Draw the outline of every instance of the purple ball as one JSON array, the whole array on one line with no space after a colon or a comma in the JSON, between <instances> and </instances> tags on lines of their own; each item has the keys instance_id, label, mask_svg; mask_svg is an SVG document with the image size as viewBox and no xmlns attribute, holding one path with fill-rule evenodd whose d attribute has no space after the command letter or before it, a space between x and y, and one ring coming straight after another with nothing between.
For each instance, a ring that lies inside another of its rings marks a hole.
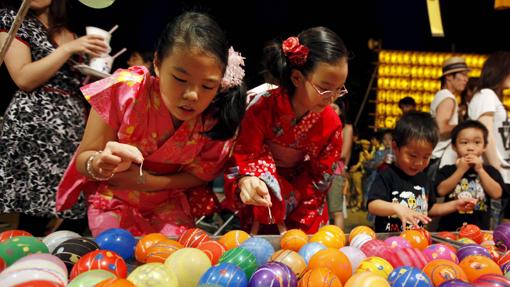
<instances>
[{"instance_id":1,"label":"purple ball","mask_svg":"<svg viewBox=\"0 0 510 287\"><path fill-rule=\"evenodd\" d=\"M297 286L297 280L295 275L290 268L286 265L279 262L274 262L274 261L265 264L259 267L253 274L249 282L248 287L278 287Z\"/></svg>"},{"instance_id":2,"label":"purple ball","mask_svg":"<svg viewBox=\"0 0 510 287\"><path fill-rule=\"evenodd\" d=\"M457 251L457 256L460 262L461 261L466 257L472 255L479 255L487 257L492 259L492 258L488 250L482 246L481 246L477 244L467 244L460 247Z\"/></svg>"},{"instance_id":3,"label":"purple ball","mask_svg":"<svg viewBox=\"0 0 510 287\"><path fill-rule=\"evenodd\" d=\"M479 277L473 282L475 286L492 287L510 287L510 280L504 276L495 274L486 274Z\"/></svg>"},{"instance_id":4,"label":"purple ball","mask_svg":"<svg viewBox=\"0 0 510 287\"><path fill-rule=\"evenodd\" d=\"M475 287L475 286L469 283L465 282L461 280L456 279L452 279L454 280L451 280L444 282L437 287Z\"/></svg>"},{"instance_id":5,"label":"purple ball","mask_svg":"<svg viewBox=\"0 0 510 287\"><path fill-rule=\"evenodd\" d=\"M503 250L510 250L510 223L505 223L498 225L495 229L493 233L493 238L495 243L497 247Z\"/></svg>"}]
</instances>

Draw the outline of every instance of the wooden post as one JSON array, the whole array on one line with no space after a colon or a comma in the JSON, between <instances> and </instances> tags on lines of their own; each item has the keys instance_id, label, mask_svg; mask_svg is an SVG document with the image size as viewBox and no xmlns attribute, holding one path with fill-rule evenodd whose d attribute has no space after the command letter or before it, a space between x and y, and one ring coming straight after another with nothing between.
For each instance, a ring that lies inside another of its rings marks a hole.
<instances>
[{"instance_id":1,"label":"wooden post","mask_svg":"<svg viewBox=\"0 0 510 287\"><path fill-rule=\"evenodd\" d=\"M3 63L3 61L6 53L10 45L26 15L30 6L32 0L23 0L23 2L20 8L8 33L8 35L1 47L0 52L0 67Z\"/></svg>"}]
</instances>

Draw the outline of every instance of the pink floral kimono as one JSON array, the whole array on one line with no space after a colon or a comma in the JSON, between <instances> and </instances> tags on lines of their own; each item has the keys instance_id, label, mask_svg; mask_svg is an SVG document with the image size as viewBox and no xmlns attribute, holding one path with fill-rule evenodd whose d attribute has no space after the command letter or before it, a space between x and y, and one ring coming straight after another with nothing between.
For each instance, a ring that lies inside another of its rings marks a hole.
<instances>
[{"instance_id":1,"label":"pink floral kimono","mask_svg":"<svg viewBox=\"0 0 510 287\"><path fill-rule=\"evenodd\" d=\"M240 204L237 180L240 176L250 175L258 177L265 182L270 190L272 203L271 212L275 223L285 222L289 228L299 228L308 233L315 233L321 225L328 224L328 215L326 198L332 179L332 175L339 172L338 167L342 142L341 134L342 126L339 118L329 106L320 113L310 112L297 120L288 95L280 88L267 92L250 105L243 120L234 150L232 167L225 172L225 193L227 198L224 204L231 209L240 209L244 223L249 223L252 217L264 224L271 224L267 207L247 206Z\"/></svg>"},{"instance_id":2,"label":"pink floral kimono","mask_svg":"<svg viewBox=\"0 0 510 287\"><path fill-rule=\"evenodd\" d=\"M143 170L155 174L170 174L178 172L188 172L206 181L211 181L222 171L232 146L232 141L216 141L204 136L202 132L207 131L217 122L209 117L203 116L183 123L178 129L174 129L171 115L163 103L159 89L159 79L152 77L146 69L141 67L133 67L127 70L118 70L112 76L85 86L81 89L86 98L106 123L116 130L119 142L136 146L144 156ZM136 235L158 232L171 236L178 235L188 228L194 226L194 218L213 213L217 207L217 198L206 185L188 189L172 189L153 192L145 192L129 189L113 189L105 182L93 182L77 172L74 158L60 183L57 194L57 210L69 209L76 201L82 190L89 199L88 216L90 230L94 236L108 228L124 228Z\"/></svg>"}]
</instances>

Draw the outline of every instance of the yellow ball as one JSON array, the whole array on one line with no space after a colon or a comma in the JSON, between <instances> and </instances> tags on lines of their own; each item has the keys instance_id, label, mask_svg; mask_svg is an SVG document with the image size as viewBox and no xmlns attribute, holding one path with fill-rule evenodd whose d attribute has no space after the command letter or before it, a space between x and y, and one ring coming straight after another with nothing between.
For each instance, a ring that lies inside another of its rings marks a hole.
<instances>
[{"instance_id":1,"label":"yellow ball","mask_svg":"<svg viewBox=\"0 0 510 287\"><path fill-rule=\"evenodd\" d=\"M354 238L356 235L364 233L368 235L373 239L377 238L376 237L374 230L367 226L358 226L351 230L351 231L349 235L349 242L351 242Z\"/></svg>"},{"instance_id":2,"label":"yellow ball","mask_svg":"<svg viewBox=\"0 0 510 287\"><path fill-rule=\"evenodd\" d=\"M326 247L338 249L344 246L345 244L345 237L341 238L342 237L337 236L331 232L327 231L318 231L311 237L310 242L315 242L320 243L326 246Z\"/></svg>"},{"instance_id":3,"label":"yellow ball","mask_svg":"<svg viewBox=\"0 0 510 287\"><path fill-rule=\"evenodd\" d=\"M374 274L378 275L386 279L393 270L393 266L386 260L380 257L371 256L373 257L369 257L362 260L355 273L370 272Z\"/></svg>"},{"instance_id":4,"label":"yellow ball","mask_svg":"<svg viewBox=\"0 0 510 287\"><path fill-rule=\"evenodd\" d=\"M281 249L286 249L296 251L296 252L300 250L302 246L303 246L308 243L308 237L305 232L299 229L292 229L288 231L281 237L280 243Z\"/></svg>"},{"instance_id":5,"label":"yellow ball","mask_svg":"<svg viewBox=\"0 0 510 287\"><path fill-rule=\"evenodd\" d=\"M234 248L239 247L240 244L251 237L247 232L240 230L232 230L223 235L218 241L226 247L226 251Z\"/></svg>"},{"instance_id":6,"label":"yellow ball","mask_svg":"<svg viewBox=\"0 0 510 287\"><path fill-rule=\"evenodd\" d=\"M127 279L134 284L139 287L178 287L179 285L177 278L173 271L168 268L162 263L147 263L136 268L134 271L130 273Z\"/></svg>"},{"instance_id":7,"label":"yellow ball","mask_svg":"<svg viewBox=\"0 0 510 287\"><path fill-rule=\"evenodd\" d=\"M200 278L211 266L211 262L208 256L201 250L194 248L183 248L176 251L166 259L165 264L164 262L165 267L173 271L176 276L180 286L196 286Z\"/></svg>"},{"instance_id":8,"label":"yellow ball","mask_svg":"<svg viewBox=\"0 0 510 287\"><path fill-rule=\"evenodd\" d=\"M390 285L387 280L373 273L367 272L363 272L355 274L345 283L344 287L370 287L374 286L381 287L390 287Z\"/></svg>"}]
</instances>

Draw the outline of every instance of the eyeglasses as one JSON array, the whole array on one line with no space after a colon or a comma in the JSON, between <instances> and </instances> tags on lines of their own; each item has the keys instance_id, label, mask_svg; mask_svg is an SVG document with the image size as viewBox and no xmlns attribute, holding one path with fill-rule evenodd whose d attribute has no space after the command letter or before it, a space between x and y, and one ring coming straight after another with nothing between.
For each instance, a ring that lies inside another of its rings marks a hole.
<instances>
[{"instance_id":1,"label":"eyeglasses","mask_svg":"<svg viewBox=\"0 0 510 287\"><path fill-rule=\"evenodd\" d=\"M348 92L347 87L346 89L345 85L340 88L340 90L336 92L331 90L325 90L321 91L321 89L314 85L311 81L307 80L315 90L318 94L324 97L329 97L333 96L333 97L337 98L345 96Z\"/></svg>"}]
</instances>

